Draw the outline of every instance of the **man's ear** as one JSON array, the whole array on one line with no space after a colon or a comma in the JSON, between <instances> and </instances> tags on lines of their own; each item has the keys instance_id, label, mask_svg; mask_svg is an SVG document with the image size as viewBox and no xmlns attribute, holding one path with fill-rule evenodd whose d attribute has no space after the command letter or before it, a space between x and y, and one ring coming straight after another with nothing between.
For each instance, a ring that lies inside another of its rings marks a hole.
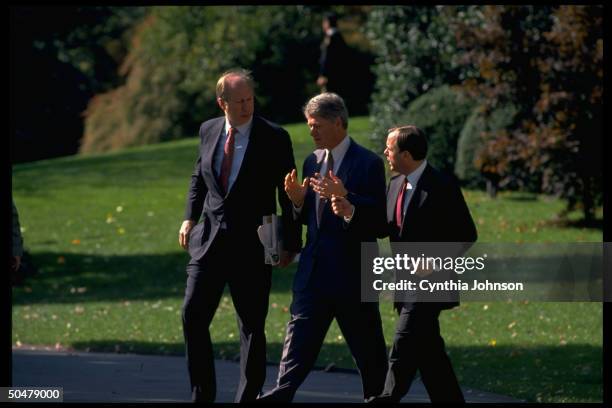
<instances>
[{"instance_id":1,"label":"man's ear","mask_svg":"<svg viewBox=\"0 0 612 408\"><path fill-rule=\"evenodd\" d=\"M226 108L226 104L223 100L223 99L219 97L216 99L218 106L219 106L221 110L225 112Z\"/></svg>"},{"instance_id":2,"label":"man's ear","mask_svg":"<svg viewBox=\"0 0 612 408\"><path fill-rule=\"evenodd\" d=\"M408 162L412 162L413 160L413 158L411 154L408 150L403 150L405 151L400 152L400 154L403 160Z\"/></svg>"},{"instance_id":3,"label":"man's ear","mask_svg":"<svg viewBox=\"0 0 612 408\"><path fill-rule=\"evenodd\" d=\"M343 126L342 121L340 117L336 117L335 122L335 126L339 128L343 128Z\"/></svg>"}]
</instances>

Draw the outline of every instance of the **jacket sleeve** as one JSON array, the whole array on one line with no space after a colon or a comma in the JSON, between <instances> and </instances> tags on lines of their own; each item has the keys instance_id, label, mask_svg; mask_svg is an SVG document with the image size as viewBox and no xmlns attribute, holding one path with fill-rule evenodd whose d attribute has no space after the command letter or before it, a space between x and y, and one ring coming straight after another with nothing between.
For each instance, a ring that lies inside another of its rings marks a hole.
<instances>
[{"instance_id":1,"label":"jacket sleeve","mask_svg":"<svg viewBox=\"0 0 612 408\"><path fill-rule=\"evenodd\" d=\"M371 161L365 176L364 185L364 189L359 193L349 192L346 198L351 204L355 206L355 212L349 224L345 223L346 228L362 235L382 238L387 235L386 214L386 193L384 165L381 159L377 157L376 159Z\"/></svg>"},{"instance_id":2,"label":"jacket sleeve","mask_svg":"<svg viewBox=\"0 0 612 408\"><path fill-rule=\"evenodd\" d=\"M455 243L455 245L449 247L449 253L445 255L456 257L461 256L470 249L473 244L477 239L477 231L468 207L459 186L455 183L451 183L445 188L444 201L444 208L440 207L438 213L440 218L438 220L440 228L444 228L445 241Z\"/></svg>"},{"instance_id":3,"label":"jacket sleeve","mask_svg":"<svg viewBox=\"0 0 612 408\"><path fill-rule=\"evenodd\" d=\"M301 234L302 230L301 223L294 218L293 205L286 193L284 187L284 177L295 168L295 161L290 136L282 127L280 130L280 136L282 147L279 156L279 167L277 176L276 187L278 194L278 199L281 209L281 222L283 230L283 244L285 250L293 252L299 252L302 245Z\"/></svg>"},{"instance_id":4,"label":"jacket sleeve","mask_svg":"<svg viewBox=\"0 0 612 408\"><path fill-rule=\"evenodd\" d=\"M187 196L184 220L190 219L197 223L199 221L203 208L205 198L208 191L201 172L201 145L203 142L204 133L202 127L200 130L200 146L199 151L200 153L196 161L194 169L192 174L189 188Z\"/></svg>"},{"instance_id":5,"label":"jacket sleeve","mask_svg":"<svg viewBox=\"0 0 612 408\"><path fill-rule=\"evenodd\" d=\"M449 189L449 203L452 203L452 219L449 219L449 225L454 225L454 236L456 242L475 242L477 239L477 231L469 209L459 186L454 182ZM448 216L451 217L450 213Z\"/></svg>"}]
</instances>

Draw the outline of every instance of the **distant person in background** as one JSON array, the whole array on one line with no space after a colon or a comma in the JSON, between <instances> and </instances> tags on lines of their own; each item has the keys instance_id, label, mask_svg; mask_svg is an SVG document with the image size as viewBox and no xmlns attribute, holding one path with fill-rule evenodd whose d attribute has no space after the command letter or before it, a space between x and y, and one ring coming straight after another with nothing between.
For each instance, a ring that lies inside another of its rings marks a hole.
<instances>
[{"instance_id":1,"label":"distant person in background","mask_svg":"<svg viewBox=\"0 0 612 408\"><path fill-rule=\"evenodd\" d=\"M337 16L333 13L327 13L322 20L322 27L324 34L324 39L321 45L320 68L317 84L322 92L333 92L341 95L345 95L344 79L347 75L346 69L347 47L342 35L337 27Z\"/></svg>"},{"instance_id":2,"label":"distant person in background","mask_svg":"<svg viewBox=\"0 0 612 408\"><path fill-rule=\"evenodd\" d=\"M23 240L21 234L18 213L15 205L11 196L12 212L12 256L11 265L13 274L16 274L20 267L21 263L21 259L23 255Z\"/></svg>"}]
</instances>

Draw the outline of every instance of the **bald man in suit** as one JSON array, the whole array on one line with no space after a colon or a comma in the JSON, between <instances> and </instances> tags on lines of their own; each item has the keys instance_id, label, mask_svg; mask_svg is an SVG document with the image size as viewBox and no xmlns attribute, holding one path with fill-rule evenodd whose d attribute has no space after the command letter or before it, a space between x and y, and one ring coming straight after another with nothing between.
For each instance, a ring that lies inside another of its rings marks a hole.
<instances>
[{"instance_id":1,"label":"bald man in suit","mask_svg":"<svg viewBox=\"0 0 612 408\"><path fill-rule=\"evenodd\" d=\"M254 401L265 382L266 366L266 339L264 330L271 284L271 266L266 264L264 249L257 235L257 229L266 215L276 214L277 195L281 207L284 249L281 255L281 267L292 261L301 246L301 226L293 217L292 206L284 191L284 177L295 165L290 137L284 129L254 114L254 84L249 72L244 70L233 70L222 75L217 84L217 103L225 115L206 121L200 127L200 150L190 182L184 221L179 232L179 243L191 256L187 269L188 275L182 317L193 402L213 402L216 395L216 380L212 345L209 328L226 284L229 288L236 311L240 336L240 379L235 399L236 403Z\"/></svg>"}]
</instances>

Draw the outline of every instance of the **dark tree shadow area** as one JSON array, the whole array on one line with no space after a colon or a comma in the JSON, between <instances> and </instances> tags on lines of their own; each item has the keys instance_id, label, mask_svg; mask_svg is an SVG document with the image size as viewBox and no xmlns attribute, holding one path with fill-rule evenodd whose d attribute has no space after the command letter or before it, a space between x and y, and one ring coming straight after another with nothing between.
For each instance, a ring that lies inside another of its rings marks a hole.
<instances>
[{"instance_id":1,"label":"dark tree shadow area","mask_svg":"<svg viewBox=\"0 0 612 408\"><path fill-rule=\"evenodd\" d=\"M603 231L603 224L604 226L603 218L598 218L590 220L586 220L582 218L581 219L575 220L564 219L554 220L547 222L547 226L548 225L554 226L559 228L563 228L584 229L582 228L591 229L595 229Z\"/></svg>"},{"instance_id":2,"label":"dark tree shadow area","mask_svg":"<svg viewBox=\"0 0 612 408\"><path fill-rule=\"evenodd\" d=\"M102 256L79 254L38 253L32 255L32 261L37 267L37 275L24 279L19 286L13 288L13 305L44 303L77 303L99 301L126 300L154 300L171 297L183 297L187 276L185 268L189 259L187 254L178 252L160 255L124 255ZM297 264L293 264L286 268L273 270L272 292L289 292Z\"/></svg>"}]
</instances>

